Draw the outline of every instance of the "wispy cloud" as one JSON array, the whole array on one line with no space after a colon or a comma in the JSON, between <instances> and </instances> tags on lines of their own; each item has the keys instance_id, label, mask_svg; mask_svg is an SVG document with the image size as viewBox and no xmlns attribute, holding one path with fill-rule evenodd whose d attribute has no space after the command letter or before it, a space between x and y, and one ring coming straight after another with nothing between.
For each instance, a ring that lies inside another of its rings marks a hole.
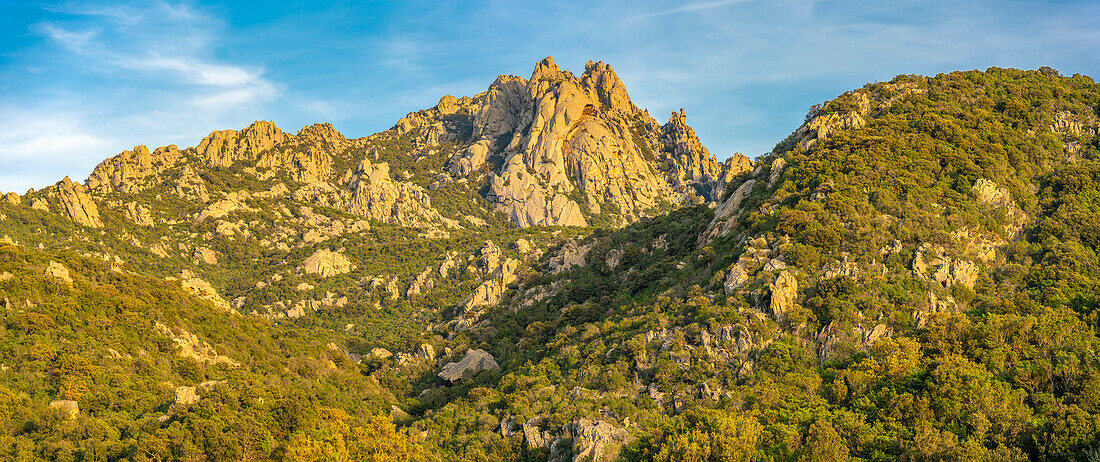
<instances>
[{"instance_id":1,"label":"wispy cloud","mask_svg":"<svg viewBox=\"0 0 1100 462\"><path fill-rule=\"evenodd\" d=\"M244 126L253 118L263 118L267 106L280 100L286 88L269 77L261 62L252 65L220 58L226 38L226 22L187 3L150 2L132 3L125 1L110 3L73 2L47 5L39 20L27 26L30 31L45 39L41 48L28 53L21 84L27 97L0 90L5 106L0 122L7 128L0 136L0 163L7 172L0 179L0 189L24 189L50 183L64 175L82 179L98 161L135 144L193 144L213 129ZM36 169L49 165L55 172L51 179L35 173Z\"/></svg>"},{"instance_id":2,"label":"wispy cloud","mask_svg":"<svg viewBox=\"0 0 1100 462\"><path fill-rule=\"evenodd\" d=\"M657 11L633 16L622 19L625 21L637 20L688 12L692 12L706 10L748 1L749 0L718 0L720 1L702 2L688 3L675 8Z\"/></svg>"}]
</instances>

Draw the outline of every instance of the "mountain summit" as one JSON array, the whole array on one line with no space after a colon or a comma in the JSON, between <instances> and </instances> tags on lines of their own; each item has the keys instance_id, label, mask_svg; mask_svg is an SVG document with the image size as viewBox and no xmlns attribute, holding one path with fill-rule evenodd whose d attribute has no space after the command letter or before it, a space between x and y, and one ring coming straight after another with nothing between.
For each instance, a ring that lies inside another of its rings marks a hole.
<instances>
[{"instance_id":1,"label":"mountain summit","mask_svg":"<svg viewBox=\"0 0 1100 462\"><path fill-rule=\"evenodd\" d=\"M100 163L85 183L91 195L132 194L160 184L182 198L206 202L216 198L202 173L215 169L235 169L242 175L261 181L280 179L288 195L318 205L333 207L381 222L440 231L486 220L498 211L516 226L619 226L687 204L718 201L730 178L752 167L750 160L738 154L722 164L703 147L680 109L662 126L632 102L624 85L609 64L589 61L580 77L559 68L551 56L537 63L529 79L501 74L483 93L470 97L443 96L435 107L408 114L389 130L358 139L347 139L327 123L305 127L293 136L269 122L257 122L244 129L215 131L193 148L162 147L151 151L142 145ZM444 194L470 197L482 205L459 214L439 210L431 201Z\"/></svg>"}]
</instances>

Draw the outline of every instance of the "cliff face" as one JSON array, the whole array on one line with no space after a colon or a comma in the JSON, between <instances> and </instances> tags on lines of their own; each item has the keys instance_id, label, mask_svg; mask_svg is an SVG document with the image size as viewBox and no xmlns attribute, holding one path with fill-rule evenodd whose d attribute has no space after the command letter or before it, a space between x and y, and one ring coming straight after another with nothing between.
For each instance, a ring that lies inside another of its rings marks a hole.
<instances>
[{"instance_id":1,"label":"cliff face","mask_svg":"<svg viewBox=\"0 0 1100 462\"><path fill-rule=\"evenodd\" d=\"M467 114L472 127L463 147L448 161L447 173L453 177L469 177L486 168L495 157L501 167L492 169L486 199L520 227L543 225L588 226L593 219L606 224L621 225L669 208L698 201L715 201L724 189L724 181L732 167L736 175L747 162L720 164L702 145L680 111L663 127L632 103L625 87L612 68L601 62L589 62L580 78L559 68L551 57L537 64L529 79L513 76L501 76L483 93L471 98L444 97L435 108L410 115L400 121L394 130L419 133L428 143L455 138L447 129L444 120L456 114Z\"/></svg>"}]
</instances>

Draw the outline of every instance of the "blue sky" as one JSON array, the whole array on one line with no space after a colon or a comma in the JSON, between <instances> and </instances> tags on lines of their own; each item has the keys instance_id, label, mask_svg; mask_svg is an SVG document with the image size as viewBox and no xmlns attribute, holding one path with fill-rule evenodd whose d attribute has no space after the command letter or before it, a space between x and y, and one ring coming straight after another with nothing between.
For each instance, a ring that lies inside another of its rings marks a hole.
<instances>
[{"instance_id":1,"label":"blue sky","mask_svg":"<svg viewBox=\"0 0 1100 462\"><path fill-rule=\"evenodd\" d=\"M797 127L809 107L851 89L900 74L926 74L995 66L1033 69L1047 64L1067 75L1080 73L1100 78L1100 1L1056 2L980 1L896 1L876 2L699 0L692 2L645 1L539 2L490 1L288 2L274 6L264 1L208 2L64 2L0 0L0 171L0 192L46 186L66 175L82 181L99 161L137 144L193 146L211 130L243 127L255 120L272 120L289 132L314 122L330 122L351 138L387 129L406 113L433 105L442 94L471 95L484 91L499 73L528 76L537 60L552 54L560 66L580 74L587 59L606 61L616 69L636 103L662 122L682 106L706 146L721 159L736 151L754 157L765 152Z\"/></svg>"}]
</instances>

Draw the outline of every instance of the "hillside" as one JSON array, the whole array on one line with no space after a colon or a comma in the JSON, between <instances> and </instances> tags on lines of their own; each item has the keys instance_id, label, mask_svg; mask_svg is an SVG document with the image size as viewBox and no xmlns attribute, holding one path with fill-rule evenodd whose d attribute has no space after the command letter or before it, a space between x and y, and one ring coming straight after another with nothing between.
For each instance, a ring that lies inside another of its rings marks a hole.
<instances>
[{"instance_id":1,"label":"hillside","mask_svg":"<svg viewBox=\"0 0 1100 462\"><path fill-rule=\"evenodd\" d=\"M579 78L545 59L527 79L505 75L474 97L443 97L435 108L408 114L391 130L351 140L322 123L289 135L268 122L212 134L192 149L136 147L102 163L82 185L69 181L0 202L0 251L0 291L5 297L2 396L17 410L3 417L11 450L31 458L159 460L172 458L312 460L325 451L354 460L380 451L352 441L379 441L391 456L446 460L1094 460L1100 426L1097 295L1100 278L1100 88L1089 77L996 68L874 83L812 108L802 126L756 162L737 156L718 164L678 113L662 126L633 104L610 66L591 62ZM226 428L256 428L257 449L216 437ZM55 400L75 400L80 410L73 418L46 409ZM191 361L184 331L209 344ZM57 261L73 282L52 274Z\"/></svg>"}]
</instances>

